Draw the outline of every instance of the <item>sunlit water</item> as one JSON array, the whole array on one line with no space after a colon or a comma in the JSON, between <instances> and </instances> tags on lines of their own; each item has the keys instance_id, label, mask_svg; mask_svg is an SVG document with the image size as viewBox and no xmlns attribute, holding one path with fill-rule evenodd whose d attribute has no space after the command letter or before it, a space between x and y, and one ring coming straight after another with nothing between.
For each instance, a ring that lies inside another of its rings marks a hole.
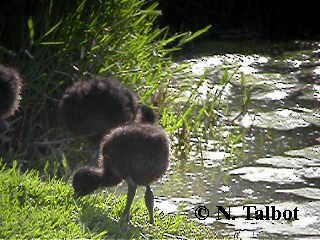
<instances>
[{"instance_id":1,"label":"sunlit water","mask_svg":"<svg viewBox=\"0 0 320 240\"><path fill-rule=\"evenodd\" d=\"M207 70L212 79L219 75L219 69L228 67L229 72L236 71L233 79L225 89L223 98L229 109L229 116L235 116L240 112L241 104L241 92L240 77L242 72L246 86L250 86L251 100L247 114L238 119L236 123L244 134L242 148L236 155L232 163L227 162L228 154L221 151L205 152L202 158L194 157L172 161L170 169L164 178L155 185L156 198L156 207L165 212L170 213L180 212L196 219L194 213L195 208L201 205L206 206L210 211L210 216L205 220L197 220L213 228L219 233L229 235L243 239L320 239L320 233L320 81L320 47L318 43L312 43L312 47L293 52L284 52L280 55L254 54L249 55L237 54L225 54L199 57L187 60L191 64L190 73L200 76ZM264 205L271 205L282 211L297 208L299 220L245 220L244 205L253 205L260 209L265 209ZM217 206L232 206L231 215L235 216L235 220L216 220ZM207 91L205 86L199 89L205 98Z\"/></svg>"}]
</instances>

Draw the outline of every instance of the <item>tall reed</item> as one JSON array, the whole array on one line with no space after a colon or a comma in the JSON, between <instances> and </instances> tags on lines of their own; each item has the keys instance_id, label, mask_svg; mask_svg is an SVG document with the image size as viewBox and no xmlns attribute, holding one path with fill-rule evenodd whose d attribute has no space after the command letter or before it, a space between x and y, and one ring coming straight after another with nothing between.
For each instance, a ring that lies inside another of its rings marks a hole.
<instances>
[{"instance_id":1,"label":"tall reed","mask_svg":"<svg viewBox=\"0 0 320 240\"><path fill-rule=\"evenodd\" d=\"M23 159L26 167L40 168L52 173L61 174L80 159L86 159L84 143L81 139L72 139L61 127L61 123L56 111L58 100L66 87L75 81L86 79L96 75L112 74L118 77L127 85L137 92L141 101L154 107L157 112L162 114L161 123L173 137L175 143L181 153L189 154L192 138L209 138L215 134L216 114L215 110L219 102L219 92L209 96L206 100L198 101L200 94L198 90L205 82L208 76L204 74L201 78L195 78L185 71L189 67L185 64L178 65L174 64L171 54L208 30L210 26L193 33L184 33L169 35L169 29L157 27L157 19L161 13L157 8L158 4L139 0L88 1L84 0L78 0L67 6L66 11L61 13L64 4L57 0L51 0L49 5L44 6L39 15L32 15L27 19L28 35L28 44L19 44L25 47L17 51L4 46L0 50L0 57L2 61L13 62L22 73L25 79L25 85L21 110L13 120L12 132L7 135L7 139L1 146L1 154L7 162L17 159ZM225 75L221 81L222 86L228 82L229 77ZM188 97L181 101L187 92Z\"/></svg>"}]
</instances>

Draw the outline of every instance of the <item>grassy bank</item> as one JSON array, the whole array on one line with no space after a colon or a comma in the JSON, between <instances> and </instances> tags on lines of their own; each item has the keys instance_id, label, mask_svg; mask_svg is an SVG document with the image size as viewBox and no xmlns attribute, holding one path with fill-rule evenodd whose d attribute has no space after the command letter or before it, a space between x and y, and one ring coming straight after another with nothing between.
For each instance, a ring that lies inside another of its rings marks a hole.
<instances>
[{"instance_id":1,"label":"grassy bank","mask_svg":"<svg viewBox=\"0 0 320 240\"><path fill-rule=\"evenodd\" d=\"M215 110L219 104L220 93L209 94L207 99L202 99L199 89L207 81L206 76L195 78L189 75L186 64L174 64L171 54L206 31L209 27L194 33L185 33L170 35L168 28L157 28L157 19L160 14L156 3L138 0L89 1L85 0L77 0L65 11L61 1L51 0L49 5L40 5L36 15L30 15L22 25L28 27L23 37L17 38L12 47L6 45L0 46L0 62L16 67L21 73L25 81L20 110L10 119L11 127L9 132L0 137L0 156L9 166L13 165L13 159L17 159L19 168L25 174L20 174L16 167L6 170L1 166L0 180L1 196L0 238L137 238L212 238L213 234L210 230L199 226L182 216L167 215L157 212L155 218L156 226L148 226L146 211L143 201L136 202L133 207L132 225L126 226L118 224L119 215L123 208L125 197L109 194L107 198L102 194L86 197L80 200L74 198L70 186L57 178L63 177L67 180L76 167L86 162L90 155L84 139L74 138L64 129L57 113L58 102L66 87L74 82L89 79L96 76L114 75L137 93L141 102L153 107L156 112L162 115L160 125L165 128L172 140L172 159L181 159L178 155L184 155L183 160L192 150L192 144L201 151L202 141L219 137ZM225 75L215 83L225 84L229 78Z\"/></svg>"},{"instance_id":2,"label":"grassy bank","mask_svg":"<svg viewBox=\"0 0 320 240\"><path fill-rule=\"evenodd\" d=\"M70 5L56 0L52 0L49 5L41 5L21 24L27 28L23 37L15 39L14 48L9 45L0 46L0 62L14 66L20 71L24 79L22 102L19 112L10 120L12 127L5 137L0 139L0 156L8 163L12 163L12 159L23 159L20 163L25 169L34 168L47 171L50 175L68 176L77 163L84 161L89 157L90 153L86 152L85 141L71 137L64 129L57 113L58 102L66 87L74 82L89 79L96 76L114 75L131 88L138 93L141 102L151 106L163 116L160 123L168 132L171 136L175 136L175 149L186 154L190 148L190 137L204 134L197 133L196 129L213 128L215 121L215 115L212 110L216 106L214 100L209 99L199 105L195 101L201 95L197 91L204 79L188 79L184 65L174 65L171 53L176 51L209 28L204 29L194 33L185 33L169 35L168 28L157 28L157 18L161 13L157 8L157 3L137 0L93 1L81 0L76 0ZM204 122L210 122L211 126L200 126ZM10 40L13 36L4 36ZM183 98L187 92L189 97Z\"/></svg>"},{"instance_id":3,"label":"grassy bank","mask_svg":"<svg viewBox=\"0 0 320 240\"><path fill-rule=\"evenodd\" d=\"M156 210L155 217L155 225L151 225L147 224L148 216L143 200L136 200L131 211L132 215L132 222L128 226L124 223L120 224L118 220L125 204L125 197L117 197L112 193L107 194L102 193L79 199L73 198L73 191L70 185L56 179L45 181L41 180L36 171L29 171L21 174L16 165L10 169L5 169L4 165L0 163L0 239L29 239L33 238L48 239L67 239L86 238L101 239L105 238L138 239L152 238L157 239L169 238L184 239L215 239L215 234L211 230L195 223L179 215L168 215Z\"/></svg>"}]
</instances>

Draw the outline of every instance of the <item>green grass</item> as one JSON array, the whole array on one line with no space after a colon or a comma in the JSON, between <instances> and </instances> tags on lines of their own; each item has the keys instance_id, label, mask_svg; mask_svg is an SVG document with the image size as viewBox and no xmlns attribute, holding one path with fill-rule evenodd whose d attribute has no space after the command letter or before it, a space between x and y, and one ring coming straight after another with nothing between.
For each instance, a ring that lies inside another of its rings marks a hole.
<instances>
[{"instance_id":1,"label":"green grass","mask_svg":"<svg viewBox=\"0 0 320 240\"><path fill-rule=\"evenodd\" d=\"M162 116L160 123L166 130L172 139L173 159L182 159L179 155L187 156L196 147L201 152L204 147L202 140L210 140L219 138L221 125L215 111L221 109L219 102L220 93L209 94L207 99L202 99L198 89L209 80L207 72L200 79L187 74L188 64L175 64L171 54L209 29L209 26L194 33L179 33L170 35L168 28L157 27L157 18L161 13L157 7L157 3L144 0L124 0L102 1L75 0L68 8L69 1L50 0L50 5L41 5L37 16L31 17L21 26L26 25L28 33L21 37L7 36L13 47L0 45L0 62L10 64L18 68L24 79L22 102L20 109L10 120L11 128L0 143L0 156L7 165L13 165L13 159L18 159L21 166L25 169L38 169L21 174L16 167L5 170L5 166L0 164L0 238L28 239L33 238L66 238L70 239L79 238L179 238L212 239L214 234L211 230L195 223L180 215L167 215L156 211L155 226L147 224L147 212L142 200L135 202L132 209L132 224L128 226L116 222L124 206L125 196L98 194L80 199L75 199L70 185L57 178L63 176L67 179L76 166L87 160L91 154L87 149L85 140L73 138L64 128L57 115L58 102L66 87L72 83L100 75L114 75L137 93L141 102L150 105ZM225 84L231 79L226 72L221 79L215 79L214 84ZM220 141L227 145L235 139L232 135L227 143L224 138ZM22 31L11 31L16 34Z\"/></svg>"},{"instance_id":2,"label":"green grass","mask_svg":"<svg viewBox=\"0 0 320 240\"><path fill-rule=\"evenodd\" d=\"M99 193L88 196L81 199L74 198L72 189L70 185L58 179L53 179L43 182L36 171L28 171L24 173L19 172L16 162L12 168L8 169L0 162L0 239L29 239L33 238L46 239L68 239L85 238L102 239L106 238L125 239L143 239L147 238L158 239L168 238L207 239L214 239L216 234L209 229L200 225L180 215L167 215L157 210L155 213L155 225L151 225L147 223L148 219L147 211L142 200L135 201L131 210L131 222L129 225L117 222L125 204L125 195L117 196L111 192L107 196L103 193Z\"/></svg>"},{"instance_id":3,"label":"green grass","mask_svg":"<svg viewBox=\"0 0 320 240\"><path fill-rule=\"evenodd\" d=\"M13 159L24 159L25 167L42 170L47 169L50 175L60 176L67 175L66 170L75 168L76 163L85 161L92 154L86 152L85 142L74 138L65 130L57 114L58 102L66 87L74 82L92 78L98 75L114 75L138 94L140 101L153 107L157 113L163 115L160 123L173 139L174 149L185 155L189 154L191 138L208 139L218 134L214 129L217 120L215 111L219 102L215 96L209 96L206 101L198 102L202 95L197 90L202 84L207 76L200 79L195 78L186 73L187 65L183 64L177 66L172 58L172 53L178 51L184 45L208 30L210 26L193 33L178 33L171 35L168 27L161 28L157 24L157 20L160 14L157 3L144 0L124 0L102 1L74 0L72 6L67 2L51 0L49 5L41 5L36 17L31 17L26 20L27 32L23 38L10 37L15 40L13 46L20 46L20 49L11 49L7 46L0 46L0 63L11 63L18 68L24 78L24 85L21 107L12 120L12 126L5 143L0 145L1 156L4 162L12 164ZM210 134L204 134L202 129L210 129ZM191 90L192 94L185 99L185 93Z\"/></svg>"}]
</instances>

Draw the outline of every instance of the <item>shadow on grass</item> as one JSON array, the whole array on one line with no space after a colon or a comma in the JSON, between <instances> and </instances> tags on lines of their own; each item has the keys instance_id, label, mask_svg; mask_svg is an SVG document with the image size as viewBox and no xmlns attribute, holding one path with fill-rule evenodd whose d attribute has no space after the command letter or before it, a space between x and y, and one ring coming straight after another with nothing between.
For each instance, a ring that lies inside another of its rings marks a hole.
<instances>
[{"instance_id":1,"label":"shadow on grass","mask_svg":"<svg viewBox=\"0 0 320 240\"><path fill-rule=\"evenodd\" d=\"M91 205L83 206L78 219L80 225L81 225L87 230L94 234L101 235L99 234L106 233L105 237L109 239L110 238L133 239L140 238L144 235L141 227L135 226L130 223L119 221L115 219L110 216L109 212L97 207Z\"/></svg>"}]
</instances>

